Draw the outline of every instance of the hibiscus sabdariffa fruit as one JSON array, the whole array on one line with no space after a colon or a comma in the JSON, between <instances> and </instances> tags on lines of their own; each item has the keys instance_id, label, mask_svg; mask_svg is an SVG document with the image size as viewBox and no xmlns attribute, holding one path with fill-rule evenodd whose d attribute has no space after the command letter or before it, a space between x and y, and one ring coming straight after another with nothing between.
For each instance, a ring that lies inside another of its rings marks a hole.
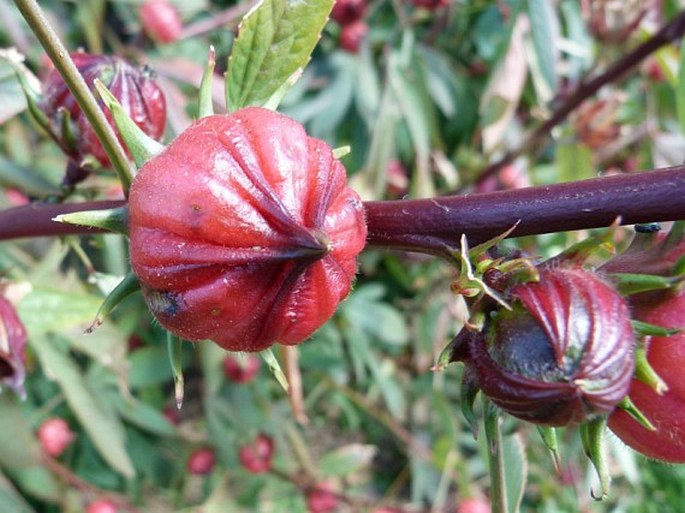
<instances>
[{"instance_id":1,"label":"hibiscus sabdariffa fruit","mask_svg":"<svg viewBox=\"0 0 685 513\"><path fill-rule=\"evenodd\" d=\"M132 185L129 198L131 264L139 279L149 308L166 329L187 340L209 339L229 350L260 351L277 342L288 345L301 343L331 317L340 301L348 295L356 272L356 258L365 244L366 230L363 207L359 196L347 186L345 170L324 141L308 137L300 123L265 108L249 107L228 115L210 115L195 122L163 151L143 166Z\"/></svg>"},{"instance_id":2,"label":"hibiscus sabdariffa fruit","mask_svg":"<svg viewBox=\"0 0 685 513\"><path fill-rule=\"evenodd\" d=\"M634 369L634 337L627 304L611 284L592 271L576 266L551 266L539 268L539 281L517 284L508 293L511 309L500 308L490 313L483 331L475 332L465 328L456 337L453 359L466 363L465 379L479 389L503 410L518 418L538 424L552 427L584 422L611 413L628 392Z\"/></svg>"}]
</instances>

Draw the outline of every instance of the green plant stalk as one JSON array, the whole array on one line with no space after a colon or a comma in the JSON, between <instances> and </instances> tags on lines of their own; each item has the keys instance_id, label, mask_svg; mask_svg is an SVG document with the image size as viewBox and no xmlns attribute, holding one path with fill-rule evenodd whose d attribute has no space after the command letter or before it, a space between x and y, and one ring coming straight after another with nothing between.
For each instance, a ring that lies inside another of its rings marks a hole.
<instances>
[{"instance_id":1,"label":"green plant stalk","mask_svg":"<svg viewBox=\"0 0 685 513\"><path fill-rule=\"evenodd\" d=\"M487 398L483 395L483 402L484 420L488 457L488 465L490 480L490 496L492 508L492 513L509 513L509 507L505 488L506 484L504 461L502 449L501 417Z\"/></svg>"},{"instance_id":2,"label":"green plant stalk","mask_svg":"<svg viewBox=\"0 0 685 513\"><path fill-rule=\"evenodd\" d=\"M132 180L131 166L122 146L87 84L77 69L68 52L51 26L36 0L15 0L15 4L63 78L81 109L92 126L119 177L125 194L127 194Z\"/></svg>"}]
</instances>

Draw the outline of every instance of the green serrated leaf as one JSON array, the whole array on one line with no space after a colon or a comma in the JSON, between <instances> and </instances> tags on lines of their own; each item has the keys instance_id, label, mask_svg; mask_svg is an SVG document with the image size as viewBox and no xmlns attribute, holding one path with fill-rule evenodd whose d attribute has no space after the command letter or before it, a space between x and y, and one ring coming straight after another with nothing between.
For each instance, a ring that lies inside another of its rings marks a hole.
<instances>
[{"instance_id":1,"label":"green serrated leaf","mask_svg":"<svg viewBox=\"0 0 685 513\"><path fill-rule=\"evenodd\" d=\"M92 394L80 369L68 355L59 350L55 344L45 336L32 334L30 338L31 344L46 374L56 381L60 386L67 402L102 457L111 467L127 478L135 477L135 471L125 447L125 440L124 429L119 419L111 415L101 407L99 398Z\"/></svg>"},{"instance_id":2,"label":"green serrated leaf","mask_svg":"<svg viewBox=\"0 0 685 513\"><path fill-rule=\"evenodd\" d=\"M327 21L334 2L333 0L263 0L257 7L245 16L239 28L239 35L234 44L228 67L226 81L227 108L231 112L250 105L264 105L272 96L298 69L305 67Z\"/></svg>"}]
</instances>

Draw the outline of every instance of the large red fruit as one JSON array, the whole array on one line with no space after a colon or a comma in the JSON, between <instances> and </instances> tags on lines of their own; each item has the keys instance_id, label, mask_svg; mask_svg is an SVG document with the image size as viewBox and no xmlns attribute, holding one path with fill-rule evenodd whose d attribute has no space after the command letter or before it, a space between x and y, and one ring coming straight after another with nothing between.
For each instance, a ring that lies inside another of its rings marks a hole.
<instances>
[{"instance_id":1,"label":"large red fruit","mask_svg":"<svg viewBox=\"0 0 685 513\"><path fill-rule=\"evenodd\" d=\"M637 451L649 457L675 463L685 463L685 375L682 371L685 367L685 331L669 337L653 337L647 340L647 357L650 364L668 386L670 390L659 396L653 389L634 378L629 393L632 401L657 429L651 431L642 426L621 409L616 411L610 416L609 427L624 442ZM685 289L650 305L641 305L635 314L638 319L653 324L670 328L685 327Z\"/></svg>"},{"instance_id":2,"label":"large red fruit","mask_svg":"<svg viewBox=\"0 0 685 513\"><path fill-rule=\"evenodd\" d=\"M94 79L99 79L104 83L121 104L125 112L146 134L156 139L160 139L164 131L166 120L166 106L163 93L151 76L149 71L136 68L119 57L76 52L70 56L89 87L94 88ZM43 84L44 95L41 106L50 121L52 133L66 154L79 162L87 155L92 155L104 166L109 165L109 160L94 130L84 115L63 79L57 70L53 69L47 76ZM69 133L64 133L64 112L68 112L70 118ZM106 108L105 113L110 123L114 127L111 115Z\"/></svg>"},{"instance_id":3,"label":"large red fruit","mask_svg":"<svg viewBox=\"0 0 685 513\"><path fill-rule=\"evenodd\" d=\"M133 270L139 278L150 310L164 327L186 340L210 339L226 349L237 351L260 351L277 342L290 345L302 342L331 317L340 301L348 295L356 270L356 258L365 244L366 230L361 199L346 184L345 170L325 142L307 136L302 125L285 116L266 109L249 107L228 115L214 115L196 121L156 157L142 167L130 191L130 253Z\"/></svg>"}]
</instances>

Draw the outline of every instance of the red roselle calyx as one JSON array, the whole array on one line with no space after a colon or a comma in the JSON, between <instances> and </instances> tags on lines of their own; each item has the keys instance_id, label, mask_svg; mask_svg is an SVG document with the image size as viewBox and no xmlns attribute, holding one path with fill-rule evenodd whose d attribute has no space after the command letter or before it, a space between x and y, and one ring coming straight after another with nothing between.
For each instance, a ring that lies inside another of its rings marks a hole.
<instances>
[{"instance_id":1,"label":"red roselle calyx","mask_svg":"<svg viewBox=\"0 0 685 513\"><path fill-rule=\"evenodd\" d=\"M241 355L228 354L222 362L224 374L229 381L236 383L247 383L253 380L259 371L261 364L259 357L250 353Z\"/></svg>"},{"instance_id":2,"label":"red roselle calyx","mask_svg":"<svg viewBox=\"0 0 685 513\"><path fill-rule=\"evenodd\" d=\"M51 456L56 457L60 456L73 442L75 437L68 424L64 419L57 417L53 417L45 420L38 429L38 438L41 446L46 453Z\"/></svg>"},{"instance_id":3,"label":"red roselle calyx","mask_svg":"<svg viewBox=\"0 0 685 513\"><path fill-rule=\"evenodd\" d=\"M0 383L7 385L20 394L24 394L25 362L25 357L27 334L24 326L17 314L15 308L7 299L0 295Z\"/></svg>"},{"instance_id":4,"label":"red roselle calyx","mask_svg":"<svg viewBox=\"0 0 685 513\"><path fill-rule=\"evenodd\" d=\"M127 114L146 134L155 139L160 139L164 131L166 120L166 107L164 95L153 79L149 70L136 68L121 58L114 56L98 55L76 52L70 56L88 86L94 89L94 79L100 79L118 100ZM43 96L41 107L49 120L51 133L65 153L79 164L88 155L92 155L104 166L109 166L109 160L94 130L83 113L58 71L53 68L43 83ZM111 114L108 109L104 109L110 124L114 126ZM69 122L65 124L65 116L68 116Z\"/></svg>"},{"instance_id":5,"label":"red roselle calyx","mask_svg":"<svg viewBox=\"0 0 685 513\"><path fill-rule=\"evenodd\" d=\"M182 32L183 26L179 13L175 6L168 0L145 0L141 6L139 12L144 30L152 39L161 43L170 43L176 41Z\"/></svg>"},{"instance_id":6,"label":"red roselle calyx","mask_svg":"<svg viewBox=\"0 0 685 513\"><path fill-rule=\"evenodd\" d=\"M187 461L186 466L188 472L194 475L206 475L212 472L216 463L216 457L214 451L209 448L201 448L192 452Z\"/></svg>"},{"instance_id":7,"label":"red roselle calyx","mask_svg":"<svg viewBox=\"0 0 685 513\"><path fill-rule=\"evenodd\" d=\"M239 459L244 468L249 472L253 474L259 474L268 472L271 468L275 445L272 438L264 434L259 434L251 444L242 446L239 451Z\"/></svg>"},{"instance_id":8,"label":"red roselle calyx","mask_svg":"<svg viewBox=\"0 0 685 513\"><path fill-rule=\"evenodd\" d=\"M162 152L142 167L132 186L129 197L131 262L151 311L163 326L184 340L210 339L226 349L237 351L261 351L276 342L291 345L302 342L331 317L339 302L349 293L356 270L356 257L365 244L366 228L361 200L345 183L345 169L324 142L307 136L302 126L286 116L253 106L228 115L212 115L196 121Z\"/></svg>"},{"instance_id":9,"label":"red roselle calyx","mask_svg":"<svg viewBox=\"0 0 685 513\"><path fill-rule=\"evenodd\" d=\"M548 426L559 426L586 421L598 415L609 414L628 391L634 368L633 344L634 338L627 304L614 288L593 272L575 266L553 268L541 267L538 281L520 284L511 288L509 300L513 310L501 308L491 314L481 333L463 329L455 340L453 359L465 362L467 369L465 375L468 385L477 387L502 409L521 419Z\"/></svg>"}]
</instances>

